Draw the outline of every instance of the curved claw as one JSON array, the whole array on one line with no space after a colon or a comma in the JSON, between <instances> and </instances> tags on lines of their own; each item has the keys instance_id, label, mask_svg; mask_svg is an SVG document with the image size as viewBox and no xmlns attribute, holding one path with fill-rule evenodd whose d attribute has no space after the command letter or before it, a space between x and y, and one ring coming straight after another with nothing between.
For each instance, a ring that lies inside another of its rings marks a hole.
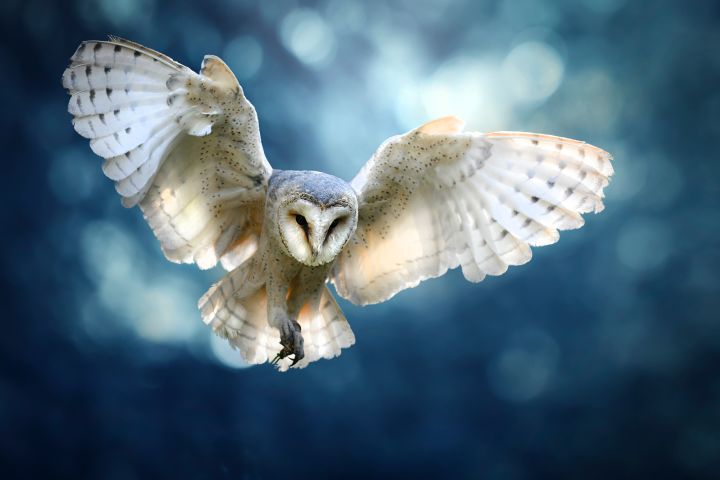
<instances>
[{"instance_id":1,"label":"curved claw","mask_svg":"<svg viewBox=\"0 0 720 480\"><path fill-rule=\"evenodd\" d=\"M299 352L295 352L291 365L290 364L291 367L298 363L303 357L304 359L304 354L303 352L297 353Z\"/></svg>"},{"instance_id":2,"label":"curved claw","mask_svg":"<svg viewBox=\"0 0 720 480\"><path fill-rule=\"evenodd\" d=\"M296 365L298 362L304 358L304 340L299 330L298 330L293 337L293 341L291 349L294 356L291 365L292 366Z\"/></svg>"}]
</instances>

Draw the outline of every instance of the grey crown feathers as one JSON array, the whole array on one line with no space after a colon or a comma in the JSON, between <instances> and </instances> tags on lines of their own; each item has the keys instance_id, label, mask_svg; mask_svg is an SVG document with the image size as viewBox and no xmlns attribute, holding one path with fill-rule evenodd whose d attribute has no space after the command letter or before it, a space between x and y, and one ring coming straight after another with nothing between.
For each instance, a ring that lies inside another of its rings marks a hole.
<instances>
[{"instance_id":1,"label":"grey crown feathers","mask_svg":"<svg viewBox=\"0 0 720 480\"><path fill-rule=\"evenodd\" d=\"M125 207L139 206L168 259L208 269L219 263L229 272L198 301L203 321L238 350L250 365L271 361L282 371L324 358L333 358L355 343L354 334L326 284L331 281L339 295L359 305L382 302L428 278L441 276L449 269L460 267L466 279L475 282L531 260L531 247L555 243L561 230L580 228L584 222L581 213L603 210L603 190L613 172L609 153L579 141L547 135L515 132L480 133L463 131L463 121L453 117L441 118L385 141L350 183L321 172L273 170L263 152L256 113L231 71L219 57L205 56L199 74L158 52L115 36L106 41L90 41L80 44L61 80L71 96L68 107L76 132L90 140L91 149L104 160L102 170L113 181Z\"/></svg>"}]
</instances>

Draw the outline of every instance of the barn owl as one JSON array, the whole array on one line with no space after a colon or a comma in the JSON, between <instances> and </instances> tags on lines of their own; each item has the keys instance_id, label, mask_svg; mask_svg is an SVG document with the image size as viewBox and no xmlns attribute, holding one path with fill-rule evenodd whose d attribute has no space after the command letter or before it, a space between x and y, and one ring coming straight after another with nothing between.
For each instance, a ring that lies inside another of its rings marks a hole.
<instances>
[{"instance_id":1,"label":"barn owl","mask_svg":"<svg viewBox=\"0 0 720 480\"><path fill-rule=\"evenodd\" d=\"M102 170L113 182L125 208L138 205L170 262L194 263L203 270L220 264L229 272L203 295L198 304L203 321L238 350L248 364L271 362L283 371L324 358L333 358L355 343L354 334L327 285L331 282L339 295L360 306L386 301L397 293L459 266L466 280L476 282L531 260L531 247L552 244L558 240L560 230L580 228L584 221L580 214L603 210L603 190L613 172L608 152L582 142L548 135L514 132L480 133L463 131L464 123L455 117L440 118L384 142L350 183L322 172L273 170L263 152L256 112L230 69L218 56L205 56L199 74L158 52L124 39L112 37L107 41L82 42L63 75L75 130L90 141L91 150L104 159Z\"/></svg>"}]
</instances>

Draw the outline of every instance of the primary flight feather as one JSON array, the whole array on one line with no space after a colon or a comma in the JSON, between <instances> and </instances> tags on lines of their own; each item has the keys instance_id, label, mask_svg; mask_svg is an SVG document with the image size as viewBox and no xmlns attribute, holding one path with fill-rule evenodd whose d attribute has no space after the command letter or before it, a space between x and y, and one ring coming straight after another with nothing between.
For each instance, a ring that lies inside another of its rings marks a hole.
<instances>
[{"instance_id":1,"label":"primary flight feather","mask_svg":"<svg viewBox=\"0 0 720 480\"><path fill-rule=\"evenodd\" d=\"M102 170L113 181L125 207L139 206L169 260L211 268L219 262L229 272L198 301L203 320L238 349L247 363L274 362L281 370L304 366L320 358L333 358L355 342L353 332L326 285L330 280L340 295L359 306L381 302L427 278L437 277L459 265L466 279L476 282L531 260L531 247L556 243L559 231L583 226L581 213L602 211L603 190L613 172L609 153L582 142L554 136L518 132L464 133L461 119L445 117L385 141L350 183L322 172L273 170L263 152L256 113L230 69L218 57L206 55L199 74L158 52L115 36L106 41L91 41L80 44L63 76L63 85L71 95L68 108L76 131L89 140L93 151L105 159Z\"/></svg>"}]
</instances>

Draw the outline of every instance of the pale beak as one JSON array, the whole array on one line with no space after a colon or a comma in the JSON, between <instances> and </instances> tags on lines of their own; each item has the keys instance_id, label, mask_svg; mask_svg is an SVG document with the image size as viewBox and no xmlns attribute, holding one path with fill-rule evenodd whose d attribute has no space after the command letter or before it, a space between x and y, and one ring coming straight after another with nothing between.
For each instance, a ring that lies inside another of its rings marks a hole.
<instances>
[{"instance_id":1,"label":"pale beak","mask_svg":"<svg viewBox=\"0 0 720 480\"><path fill-rule=\"evenodd\" d=\"M324 239L321 235L318 235L317 230L319 229L313 229L310 240L312 257L314 261L317 257L323 245Z\"/></svg>"}]
</instances>

